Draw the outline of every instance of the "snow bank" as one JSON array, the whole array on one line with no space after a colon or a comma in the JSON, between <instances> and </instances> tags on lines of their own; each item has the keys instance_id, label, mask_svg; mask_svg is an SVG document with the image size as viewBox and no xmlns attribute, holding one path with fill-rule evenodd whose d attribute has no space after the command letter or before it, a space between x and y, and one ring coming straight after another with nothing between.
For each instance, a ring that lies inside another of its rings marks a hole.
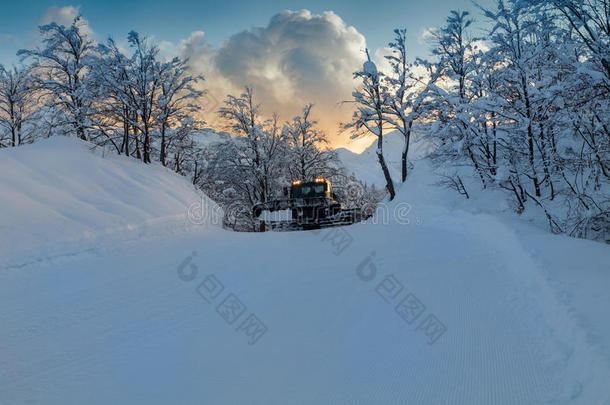
<instances>
[{"instance_id":1,"label":"snow bank","mask_svg":"<svg viewBox=\"0 0 610 405\"><path fill-rule=\"evenodd\" d=\"M0 210L2 217L0 224L0 265L18 265L31 259L71 252L109 236L133 239L143 234L179 231L188 223L186 214L189 207L198 220L190 221L200 224L220 223L218 206L199 192L184 178L157 164L145 165L133 159L93 150L90 144L73 138L53 137L33 144L13 149L0 149ZM197 207L205 207L203 212Z\"/></svg>"},{"instance_id":2,"label":"snow bank","mask_svg":"<svg viewBox=\"0 0 610 405\"><path fill-rule=\"evenodd\" d=\"M517 216L499 191L471 194L475 197L468 200L454 191L435 185L438 180L427 160L419 160L405 185L399 185L395 201L383 203L374 218L369 220L370 225L380 227L393 239L404 240L408 245L418 232L419 237L436 234L437 238L429 238L430 247L421 249L438 249L439 254L449 259L447 263L467 282L468 294L478 295L482 289L489 289L492 284L485 273L496 273L494 282L502 293L491 301L480 301L499 316L506 310L496 305L501 302L511 309L511 315L516 319L503 319L501 327L518 332L530 351L523 359L522 366L531 358L539 370L524 371L534 374L542 370L549 380L537 382L547 387L544 397L554 403L592 403L610 399L606 383L610 377L610 323L602 314L600 309L610 307L610 295L607 289L599 288L597 284L610 285L610 274L606 264L610 262L610 249L604 244L551 234L530 219ZM460 242L452 245L443 244L441 235L454 235ZM467 250L471 265L464 266L459 259ZM480 320L479 325L489 327L495 323ZM443 261L436 259L437 266ZM481 266L486 261L489 267ZM474 333L470 338L476 340Z\"/></svg>"}]
</instances>

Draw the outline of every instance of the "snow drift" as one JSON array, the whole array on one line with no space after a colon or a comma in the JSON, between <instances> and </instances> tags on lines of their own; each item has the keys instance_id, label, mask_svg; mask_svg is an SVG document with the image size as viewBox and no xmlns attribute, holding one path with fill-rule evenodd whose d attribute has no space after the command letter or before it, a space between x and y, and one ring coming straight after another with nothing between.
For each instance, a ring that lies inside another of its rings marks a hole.
<instances>
[{"instance_id":1,"label":"snow drift","mask_svg":"<svg viewBox=\"0 0 610 405\"><path fill-rule=\"evenodd\" d=\"M0 211L2 215L0 226L0 265L19 265L24 262L76 250L86 242L90 245L106 237L134 239L140 235L180 230L187 224L186 217L189 206L197 209L197 203L206 210L197 223L219 223L220 211L214 203L197 190L184 178L157 164L145 166L135 159L94 150L90 144L73 138L53 137L21 148L0 150Z\"/></svg>"}]
</instances>

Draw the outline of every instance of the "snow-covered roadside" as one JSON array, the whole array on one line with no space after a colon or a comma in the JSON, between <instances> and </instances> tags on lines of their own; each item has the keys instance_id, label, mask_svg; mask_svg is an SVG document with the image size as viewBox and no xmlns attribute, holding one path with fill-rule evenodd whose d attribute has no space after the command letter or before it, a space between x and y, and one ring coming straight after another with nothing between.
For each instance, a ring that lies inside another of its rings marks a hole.
<instances>
[{"instance_id":1,"label":"snow-covered roadside","mask_svg":"<svg viewBox=\"0 0 610 405\"><path fill-rule=\"evenodd\" d=\"M610 403L610 391L607 387L607 381L610 376L610 322L604 314L610 306L610 248L602 243L573 238L563 235L554 235L545 230L545 223L535 216L517 216L502 197L501 192L489 193L477 193L468 201L453 191L434 186L436 179L429 164L419 160L417 170L412 173L408 183L403 185L395 202L388 204L390 214L407 201L411 215L421 223L426 222L438 226L439 230L456 226L466 235L477 234L485 243L487 252L495 257L497 265L512 278L512 286L504 286L514 311L522 314L521 323L527 327L536 347L535 355L548 366L548 373L563 381L561 391L553 399L553 403L573 400L577 403ZM566 383L565 375L579 376L571 385ZM451 247L439 246L444 255L452 255Z\"/></svg>"},{"instance_id":2,"label":"snow-covered roadside","mask_svg":"<svg viewBox=\"0 0 610 405\"><path fill-rule=\"evenodd\" d=\"M156 164L149 165L145 168L135 160L99 150L92 151L90 144L73 138L53 137L20 148L0 150L0 188L2 197L0 201L0 266L20 266L49 258L64 256L110 244L158 235L173 234L184 231L185 227L212 222L219 224L222 216L220 209L210 200L198 191L184 178ZM196 211L201 206L210 217L188 222L187 213L189 207Z\"/></svg>"}]
</instances>

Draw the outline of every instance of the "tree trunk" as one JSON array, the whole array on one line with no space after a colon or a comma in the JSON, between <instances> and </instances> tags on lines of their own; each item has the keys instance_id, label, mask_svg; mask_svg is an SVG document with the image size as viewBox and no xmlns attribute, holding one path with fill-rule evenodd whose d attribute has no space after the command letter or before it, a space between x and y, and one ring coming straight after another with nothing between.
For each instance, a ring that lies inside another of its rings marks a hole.
<instances>
[{"instance_id":1,"label":"tree trunk","mask_svg":"<svg viewBox=\"0 0 610 405\"><path fill-rule=\"evenodd\" d=\"M123 127L124 134L123 135L123 144L121 147L121 152L125 153L126 156L129 156L129 125L127 121L125 121Z\"/></svg>"},{"instance_id":2,"label":"tree trunk","mask_svg":"<svg viewBox=\"0 0 610 405\"><path fill-rule=\"evenodd\" d=\"M402 166L401 177L403 184L406 180L407 176L407 151L405 150L403 150L402 155ZM407 142L406 139L405 142Z\"/></svg>"},{"instance_id":3,"label":"tree trunk","mask_svg":"<svg viewBox=\"0 0 610 405\"><path fill-rule=\"evenodd\" d=\"M129 156L129 111L124 106L123 111L123 143L121 147L121 152L126 154L124 155Z\"/></svg>"},{"instance_id":4,"label":"tree trunk","mask_svg":"<svg viewBox=\"0 0 610 405\"><path fill-rule=\"evenodd\" d=\"M540 138L541 143L540 145L540 149L542 157L545 176L548 180L550 188L551 194L550 201L554 200L555 192L549 167L549 157L547 153L546 141L544 135L544 131L543 124L539 122Z\"/></svg>"},{"instance_id":5,"label":"tree trunk","mask_svg":"<svg viewBox=\"0 0 610 405\"><path fill-rule=\"evenodd\" d=\"M198 160L196 159L194 163L194 168L192 182L193 185L197 185L196 184L198 177Z\"/></svg>"},{"instance_id":6,"label":"tree trunk","mask_svg":"<svg viewBox=\"0 0 610 405\"><path fill-rule=\"evenodd\" d=\"M408 174L407 172L408 170L408 154L410 143L410 137L413 121L411 120L407 126L407 130L405 136L405 146L402 155L402 182L405 182Z\"/></svg>"},{"instance_id":7,"label":"tree trunk","mask_svg":"<svg viewBox=\"0 0 610 405\"><path fill-rule=\"evenodd\" d=\"M475 169L479 175L482 183L483 189L486 189L486 182L479 164L478 163L474 154L472 151L472 147L468 145L467 149L469 157L473 163Z\"/></svg>"},{"instance_id":8,"label":"tree trunk","mask_svg":"<svg viewBox=\"0 0 610 405\"><path fill-rule=\"evenodd\" d=\"M134 133L135 142L136 154L136 158L141 160L142 158L141 147L140 149L139 135L136 127L135 126L133 127Z\"/></svg>"},{"instance_id":9,"label":"tree trunk","mask_svg":"<svg viewBox=\"0 0 610 405\"><path fill-rule=\"evenodd\" d=\"M79 126L77 129L77 136L82 140L87 140L84 129L82 126Z\"/></svg>"},{"instance_id":10,"label":"tree trunk","mask_svg":"<svg viewBox=\"0 0 610 405\"><path fill-rule=\"evenodd\" d=\"M307 181L306 175L305 158L304 154L305 152L305 134L300 134L302 135L301 150L300 154L301 172L301 177L302 181Z\"/></svg>"},{"instance_id":11,"label":"tree trunk","mask_svg":"<svg viewBox=\"0 0 610 405\"><path fill-rule=\"evenodd\" d=\"M497 169L497 125L495 119L495 112L492 112L492 117L493 121L492 126L493 124L493 157L494 173L493 173L495 176Z\"/></svg>"},{"instance_id":12,"label":"tree trunk","mask_svg":"<svg viewBox=\"0 0 610 405\"><path fill-rule=\"evenodd\" d=\"M144 160L143 158L144 163L149 163L151 162L150 157L150 138L149 131L147 125L145 125L144 131L143 154Z\"/></svg>"},{"instance_id":13,"label":"tree trunk","mask_svg":"<svg viewBox=\"0 0 610 405\"><path fill-rule=\"evenodd\" d=\"M388 168L385 161L383 154L382 145L383 147L382 140L382 135L380 134L378 137L378 143L377 154L378 160L381 166L386 182L386 188L390 195L390 201L395 198L395 191L392 179ZM381 128L379 129L381 134Z\"/></svg>"},{"instance_id":14,"label":"tree trunk","mask_svg":"<svg viewBox=\"0 0 610 405\"><path fill-rule=\"evenodd\" d=\"M164 121L161 127L161 135L160 156L160 161L163 166L166 166L166 150L165 137L166 125Z\"/></svg>"},{"instance_id":15,"label":"tree trunk","mask_svg":"<svg viewBox=\"0 0 610 405\"><path fill-rule=\"evenodd\" d=\"M532 178L534 185L536 198L541 196L539 181L537 175L535 164L534 151L534 143L533 134L530 102L529 95L527 91L527 84L525 78L522 77L522 88L526 106L526 114L528 121L527 129L528 141L528 150L530 167L532 171Z\"/></svg>"}]
</instances>

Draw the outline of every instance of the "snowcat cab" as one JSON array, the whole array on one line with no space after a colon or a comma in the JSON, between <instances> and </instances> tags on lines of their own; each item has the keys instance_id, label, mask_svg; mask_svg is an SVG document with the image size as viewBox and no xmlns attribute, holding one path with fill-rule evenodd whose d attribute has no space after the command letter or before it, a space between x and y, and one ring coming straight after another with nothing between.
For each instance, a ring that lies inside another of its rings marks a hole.
<instances>
[{"instance_id":1,"label":"snowcat cab","mask_svg":"<svg viewBox=\"0 0 610 405\"><path fill-rule=\"evenodd\" d=\"M298 223L306 225L315 225L322 219L335 215L341 211L341 204L337 202L332 190L332 186L329 180L322 177L317 177L313 182L303 182L300 180L293 181L290 190L290 199L294 201L295 205L292 209L292 218Z\"/></svg>"},{"instance_id":2,"label":"snowcat cab","mask_svg":"<svg viewBox=\"0 0 610 405\"><path fill-rule=\"evenodd\" d=\"M293 181L290 190L290 198L325 198L334 199L332 191L332 187L330 181L322 177L318 177L312 182L303 182L300 180Z\"/></svg>"}]
</instances>

